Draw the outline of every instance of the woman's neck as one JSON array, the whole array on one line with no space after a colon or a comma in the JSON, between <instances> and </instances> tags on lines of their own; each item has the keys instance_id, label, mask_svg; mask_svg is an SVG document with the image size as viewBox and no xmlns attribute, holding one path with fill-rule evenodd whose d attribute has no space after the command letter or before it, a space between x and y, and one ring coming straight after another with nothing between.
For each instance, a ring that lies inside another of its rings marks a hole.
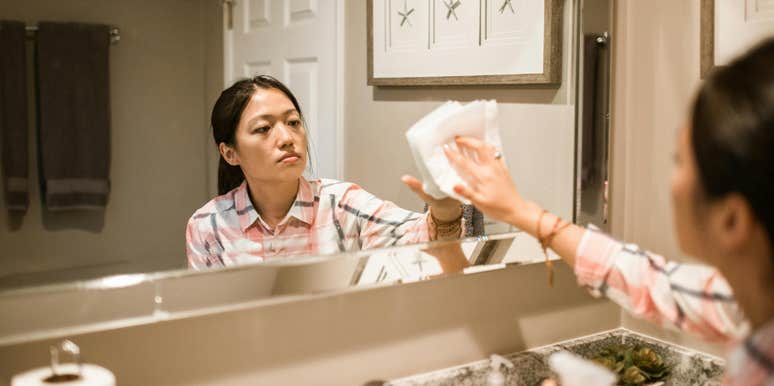
<instances>
[{"instance_id":1,"label":"woman's neck","mask_svg":"<svg viewBox=\"0 0 774 386\"><path fill-rule=\"evenodd\" d=\"M284 219L294 202L298 192L299 186L299 180L287 182L279 182L273 181L269 183L248 179L247 183L250 198L256 210L267 225L274 228Z\"/></svg>"},{"instance_id":2,"label":"woman's neck","mask_svg":"<svg viewBox=\"0 0 774 386\"><path fill-rule=\"evenodd\" d=\"M774 294L774 259L771 254L771 249L767 240L759 243L750 243L758 245L748 247L744 253L727 260L728 264L720 270L734 290L734 296L755 331L774 318L774 302L772 298Z\"/></svg>"}]
</instances>

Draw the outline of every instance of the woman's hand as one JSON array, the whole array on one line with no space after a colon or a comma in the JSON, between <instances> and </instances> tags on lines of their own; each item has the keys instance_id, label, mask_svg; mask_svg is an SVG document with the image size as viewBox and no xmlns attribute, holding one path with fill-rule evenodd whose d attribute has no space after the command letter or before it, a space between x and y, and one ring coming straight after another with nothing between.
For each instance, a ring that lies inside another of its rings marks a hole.
<instances>
[{"instance_id":1,"label":"woman's hand","mask_svg":"<svg viewBox=\"0 0 774 386\"><path fill-rule=\"evenodd\" d=\"M416 194L425 202L429 205L433 217L439 221L444 222L450 222L460 218L462 211L459 201L451 198L436 199L424 192L422 188L422 182L414 177L412 176L406 175L402 177L402 181Z\"/></svg>"},{"instance_id":2,"label":"woman's hand","mask_svg":"<svg viewBox=\"0 0 774 386\"><path fill-rule=\"evenodd\" d=\"M460 150L445 147L444 152L452 165L466 181L468 186L458 185L454 187L456 193L472 202L474 206L491 218L522 228L526 225L518 217L519 212L527 206L527 202L520 196L511 178L503 158L496 158L496 148L478 139L467 137L459 137L455 139Z\"/></svg>"}]
</instances>

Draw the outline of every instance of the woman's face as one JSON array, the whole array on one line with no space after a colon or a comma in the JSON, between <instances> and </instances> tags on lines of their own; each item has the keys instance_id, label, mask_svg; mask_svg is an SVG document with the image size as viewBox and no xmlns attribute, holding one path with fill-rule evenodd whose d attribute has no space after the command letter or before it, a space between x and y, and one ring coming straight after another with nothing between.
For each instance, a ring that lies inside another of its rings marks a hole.
<instances>
[{"instance_id":1,"label":"woman's face","mask_svg":"<svg viewBox=\"0 0 774 386\"><path fill-rule=\"evenodd\" d=\"M683 252L695 257L700 257L707 260L712 260L711 245L708 245L708 228L705 220L708 213L701 213L702 208L707 208L705 204L700 202L702 198L696 162L691 143L690 127L686 126L680 131L675 158L675 164L671 180L671 190L673 210L673 219L679 245Z\"/></svg>"},{"instance_id":2,"label":"woman's face","mask_svg":"<svg viewBox=\"0 0 774 386\"><path fill-rule=\"evenodd\" d=\"M260 88L255 91L242 114L235 133L235 147L231 148L239 165L247 178L264 182L288 182L297 180L303 173L307 159L307 139L300 115L289 98L281 90ZM225 159L230 162L229 157Z\"/></svg>"}]
</instances>

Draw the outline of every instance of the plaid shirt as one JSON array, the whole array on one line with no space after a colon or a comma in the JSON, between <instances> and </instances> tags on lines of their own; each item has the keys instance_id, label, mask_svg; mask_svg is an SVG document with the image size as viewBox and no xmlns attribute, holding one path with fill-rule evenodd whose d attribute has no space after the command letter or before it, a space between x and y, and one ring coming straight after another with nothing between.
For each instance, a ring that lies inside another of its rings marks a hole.
<instances>
[{"instance_id":1,"label":"plaid shirt","mask_svg":"<svg viewBox=\"0 0 774 386\"><path fill-rule=\"evenodd\" d=\"M605 295L634 315L662 325L674 327L713 341L725 342L734 347L726 364L725 383L731 385L774 385L774 319L760 329L749 334L749 327L732 295L731 288L717 270L703 265L687 264L666 261L663 257L644 251L635 245L621 243L593 229L589 229L585 233L576 253L575 271L579 284L588 288L594 296Z\"/></svg>"},{"instance_id":2,"label":"plaid shirt","mask_svg":"<svg viewBox=\"0 0 774 386\"><path fill-rule=\"evenodd\" d=\"M432 221L428 221L428 213L418 213L405 210L388 201L381 200L352 183L325 179L309 181L301 177L297 196L285 218L273 229L265 223L252 204L246 183L223 195L214 198L193 214L188 223L186 233L188 262L190 267L198 269L206 267L230 265L260 261L275 256L322 254L423 242L433 238L435 232Z\"/></svg>"}]
</instances>

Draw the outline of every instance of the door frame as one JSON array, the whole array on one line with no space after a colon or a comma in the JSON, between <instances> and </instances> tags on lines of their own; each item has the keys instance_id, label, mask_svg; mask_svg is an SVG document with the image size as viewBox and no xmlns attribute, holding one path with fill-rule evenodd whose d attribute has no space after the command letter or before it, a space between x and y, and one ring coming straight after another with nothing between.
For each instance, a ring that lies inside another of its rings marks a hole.
<instances>
[{"instance_id":1,"label":"door frame","mask_svg":"<svg viewBox=\"0 0 774 386\"><path fill-rule=\"evenodd\" d=\"M337 152L335 156L336 176L325 176L339 180L343 179L343 172L344 154L346 147L344 136L345 113L344 108L345 80L345 36L346 0L334 0L335 9L335 66L336 70L335 79L336 88L335 93L335 131ZM228 86L230 81L233 77L233 31L227 28L229 18L228 9L224 0L222 9L223 53L223 66L222 89ZM208 178L215 186L217 182L217 167L207 169L215 173ZM217 164L220 154L208 152L211 156L210 164ZM212 187L213 191L217 193L217 187Z\"/></svg>"}]
</instances>

